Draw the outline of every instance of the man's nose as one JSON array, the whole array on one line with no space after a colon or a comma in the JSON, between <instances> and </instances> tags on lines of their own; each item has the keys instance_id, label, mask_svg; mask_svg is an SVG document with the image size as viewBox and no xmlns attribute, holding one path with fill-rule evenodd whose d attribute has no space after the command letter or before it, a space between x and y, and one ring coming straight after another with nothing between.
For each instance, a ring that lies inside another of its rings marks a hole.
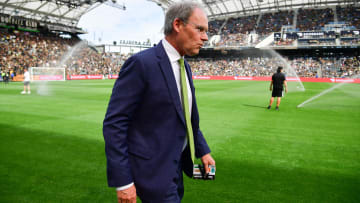
<instances>
[{"instance_id":1,"label":"man's nose","mask_svg":"<svg viewBox=\"0 0 360 203\"><path fill-rule=\"evenodd\" d=\"M202 40L204 41L208 41L208 36L206 32L204 32L201 37Z\"/></svg>"}]
</instances>

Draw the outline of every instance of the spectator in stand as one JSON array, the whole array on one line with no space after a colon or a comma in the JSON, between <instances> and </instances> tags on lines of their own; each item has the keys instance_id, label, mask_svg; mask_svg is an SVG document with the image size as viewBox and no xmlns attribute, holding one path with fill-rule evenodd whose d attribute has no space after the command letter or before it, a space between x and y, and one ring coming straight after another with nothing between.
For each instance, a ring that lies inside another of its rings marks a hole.
<instances>
[{"instance_id":1,"label":"spectator in stand","mask_svg":"<svg viewBox=\"0 0 360 203\"><path fill-rule=\"evenodd\" d=\"M229 18L226 23L220 31L219 30L224 21L222 20L214 20L209 23L209 35L212 36L221 32L221 41L216 46L222 47L255 45L271 33L275 31L280 31L282 26L287 25L292 25L294 16L294 11L278 11L280 12L263 14L258 24L257 25L258 16L247 16L236 18ZM297 17L297 27L302 31L319 31L323 29L325 25L331 22L334 22L334 12L333 8L325 8L321 9L299 9ZM339 21L343 21L354 27L354 29L360 27L360 12L358 11L359 7L347 7L343 8L338 6L336 9L338 14ZM313 44L316 45L336 45L335 40L326 40L316 39L318 40L302 41L301 40L300 45L305 45L305 46ZM342 40L341 45L355 45L360 44L360 39L353 39L351 40ZM258 36L255 41L251 41L248 35L254 31L255 29ZM281 45L291 43L292 40L277 41ZM327 36L324 38L331 38L335 39L335 35L333 36Z\"/></svg>"},{"instance_id":2,"label":"spectator in stand","mask_svg":"<svg viewBox=\"0 0 360 203\"><path fill-rule=\"evenodd\" d=\"M334 16L333 9L331 8L328 8L324 9L300 9L298 10L297 23L297 28L298 28L302 31L320 31L324 26L330 22L334 22Z\"/></svg>"},{"instance_id":3,"label":"spectator in stand","mask_svg":"<svg viewBox=\"0 0 360 203\"><path fill-rule=\"evenodd\" d=\"M360 7L351 6L343 7L337 6L336 8L338 17L338 21L347 23L350 26L354 26L355 29L359 29L360 27L360 10L359 12Z\"/></svg>"},{"instance_id":4,"label":"spectator in stand","mask_svg":"<svg viewBox=\"0 0 360 203\"><path fill-rule=\"evenodd\" d=\"M66 45L70 45L75 43L76 39L64 39L52 34L47 35L38 33L32 33L16 31L10 33L4 30L1 30L0 35L0 57L2 57L2 60L0 60L0 66L4 67L9 70L12 69L16 73L24 73L24 67L49 66L54 64L62 55L65 51Z\"/></svg>"},{"instance_id":5,"label":"spectator in stand","mask_svg":"<svg viewBox=\"0 0 360 203\"><path fill-rule=\"evenodd\" d=\"M276 57L262 57L240 58L231 58L229 57L225 59L193 59L189 61L193 70L193 74L207 76L205 75L218 76L270 76L275 71L277 66L281 66L285 65ZM360 65L358 57L344 58L336 59L335 57L323 58L312 58L302 57L300 58L286 59L294 69L298 77L316 77L317 74L320 77L352 77L359 73Z\"/></svg>"},{"instance_id":6,"label":"spectator in stand","mask_svg":"<svg viewBox=\"0 0 360 203\"><path fill-rule=\"evenodd\" d=\"M251 16L245 16L237 18L232 18L228 19L228 20L222 31L222 34L247 34L254 30L256 25L256 21L258 17L258 15L255 15Z\"/></svg>"},{"instance_id":7,"label":"spectator in stand","mask_svg":"<svg viewBox=\"0 0 360 203\"><path fill-rule=\"evenodd\" d=\"M225 20L212 20L214 21L210 21L209 24L209 28L208 32L210 36L218 34L219 31L221 26L223 25L224 21Z\"/></svg>"},{"instance_id":8,"label":"spectator in stand","mask_svg":"<svg viewBox=\"0 0 360 203\"><path fill-rule=\"evenodd\" d=\"M99 53L85 44L82 48L76 51L64 64L60 64L60 60L65 53L70 51L73 46L81 41L77 38L66 39L52 33L33 33L17 31L10 31L0 27L0 67L5 73L13 71L14 75L24 74L24 67L38 67L43 66L47 67L60 66L66 68L66 73L73 75L84 74L109 75L117 75L123 63L131 54L127 55L112 53ZM229 18L223 28L219 30L226 20L214 20L209 23L209 35L214 35L221 31L221 40L214 46L225 47L254 46L262 40L271 32L278 29L285 24L291 24L293 20L293 11L281 11L276 13L263 14L257 26L256 23L259 17L258 15ZM196 65L199 65L200 69L195 69L194 74L239 75L247 75L251 76L260 75L270 75L273 68L284 64L278 64L272 59L254 57L255 64L243 59L208 60ZM291 60L299 76L306 77L315 77L317 73L321 77L350 77L354 75L357 68L347 65L340 68L339 64L343 64L344 58L337 60L332 58L322 59L314 59L310 60L305 57ZM297 24L301 30L317 30L316 26L320 27L334 20L333 9L300 9L298 13L298 19ZM323 36L305 36L297 41L298 46L336 46L335 33L330 31ZM337 7L336 9L339 21L343 21L351 26L359 28L360 22L360 13L357 7ZM342 31L340 38L340 45L349 46L356 46L360 45L360 38L352 32ZM293 45L294 39L288 33L286 38L273 42L272 46L289 46ZM273 23L274 27L271 31L269 29ZM348 63L357 63L352 60ZM322 60L327 63L321 63ZM253 30L257 31L256 35Z\"/></svg>"},{"instance_id":9,"label":"spectator in stand","mask_svg":"<svg viewBox=\"0 0 360 203\"><path fill-rule=\"evenodd\" d=\"M3 80L4 84L8 84L9 82L10 75L9 71L5 70L7 71L4 71L3 76Z\"/></svg>"},{"instance_id":10,"label":"spectator in stand","mask_svg":"<svg viewBox=\"0 0 360 203\"><path fill-rule=\"evenodd\" d=\"M280 11L276 13L268 13L263 15L257 27L257 33L261 34L262 35L268 35L269 33L282 31L281 30L282 26L287 25L292 25L293 21L293 12L292 10L290 11Z\"/></svg>"},{"instance_id":11,"label":"spectator in stand","mask_svg":"<svg viewBox=\"0 0 360 203\"><path fill-rule=\"evenodd\" d=\"M3 70L1 72L1 78L4 85L6 81L6 72L7 71Z\"/></svg>"},{"instance_id":12,"label":"spectator in stand","mask_svg":"<svg viewBox=\"0 0 360 203\"><path fill-rule=\"evenodd\" d=\"M259 16L255 15L253 16L247 16L236 18L230 18L224 26L220 32L221 32L221 41L215 46L247 46L250 44L255 44L257 43L259 38L257 38L250 42L250 38L247 34L254 30L256 25L256 21L258 17ZM217 30L212 27L213 26L217 24L212 21L209 24L209 33L210 37L219 33L217 32L215 33L211 31L213 30ZM217 22L216 19L215 22Z\"/></svg>"},{"instance_id":13,"label":"spectator in stand","mask_svg":"<svg viewBox=\"0 0 360 203\"><path fill-rule=\"evenodd\" d=\"M77 38L71 39L66 39L51 33L46 34L36 33L32 33L15 31L11 33L0 28L0 56L2 60L0 60L0 67L6 71L11 70L16 74L24 74L24 67L37 67L42 66L49 67L62 66L60 62L65 53L69 51L73 46L79 42ZM99 53L85 45L73 53L64 65L68 74L78 74L82 73L91 74L101 74L105 75L110 74L118 74L119 71L122 64L130 55L124 55L103 53Z\"/></svg>"}]
</instances>

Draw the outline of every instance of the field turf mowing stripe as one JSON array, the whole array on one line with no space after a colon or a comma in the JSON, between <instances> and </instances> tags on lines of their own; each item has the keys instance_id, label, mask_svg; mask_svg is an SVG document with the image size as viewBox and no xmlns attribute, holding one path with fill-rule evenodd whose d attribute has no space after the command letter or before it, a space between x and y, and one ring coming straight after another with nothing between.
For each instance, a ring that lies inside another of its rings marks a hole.
<instances>
[{"instance_id":1,"label":"field turf mowing stripe","mask_svg":"<svg viewBox=\"0 0 360 203\"><path fill-rule=\"evenodd\" d=\"M215 181L201 181L184 178L185 190L184 202L360 202L360 84L347 84L315 100L301 108L295 108L298 104L335 85L330 83L303 83L307 91L301 92L293 88L282 100L279 111L275 111L275 103L271 110L266 110L270 97L269 82L239 81L207 81L197 80L195 84L200 117L200 126L216 160L217 169ZM21 95L22 83L11 83L6 86L0 85L0 202L116 202L114 188L107 188L106 173L106 164L102 131L102 124L114 80L49 82L44 85L32 83L32 95ZM295 83L288 82L294 88ZM37 94L38 89L42 95Z\"/></svg>"}]
</instances>

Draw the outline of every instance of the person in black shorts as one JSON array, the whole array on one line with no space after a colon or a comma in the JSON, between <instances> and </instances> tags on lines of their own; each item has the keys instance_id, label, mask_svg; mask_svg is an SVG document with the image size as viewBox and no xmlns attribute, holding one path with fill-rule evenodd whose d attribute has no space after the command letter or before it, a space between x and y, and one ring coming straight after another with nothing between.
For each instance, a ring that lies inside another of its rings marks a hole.
<instances>
[{"instance_id":1,"label":"person in black shorts","mask_svg":"<svg viewBox=\"0 0 360 203\"><path fill-rule=\"evenodd\" d=\"M272 97L271 97L269 106L266 108L270 109L275 97L277 97L276 111L277 110L279 110L279 106L281 101L281 97L283 96L283 86L285 86L285 92L287 93L288 90L287 89L286 77L285 76L282 72L283 72L283 67L278 67L277 72L278 73L273 74L272 79L270 86L270 91L272 91Z\"/></svg>"}]
</instances>

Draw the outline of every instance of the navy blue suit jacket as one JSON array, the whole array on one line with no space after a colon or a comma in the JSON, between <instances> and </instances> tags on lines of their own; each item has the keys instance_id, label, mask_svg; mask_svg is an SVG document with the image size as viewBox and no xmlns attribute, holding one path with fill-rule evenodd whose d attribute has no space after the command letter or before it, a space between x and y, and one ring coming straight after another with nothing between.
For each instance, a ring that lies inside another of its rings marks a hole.
<instances>
[{"instance_id":1,"label":"navy blue suit jacket","mask_svg":"<svg viewBox=\"0 0 360 203\"><path fill-rule=\"evenodd\" d=\"M103 125L103 133L105 141L105 148L107 159L107 171L108 183L110 187L121 187L134 181L138 195L153 200L159 199L167 192L169 184L176 176L179 161L182 161L183 169L188 176L192 176L192 164L188 148L182 153L186 132L186 125L173 71L167 55L161 42L158 45L134 55L125 62L115 83ZM191 119L194 137L196 157L200 157L211 152L199 128L199 116L194 92L195 91L189 66L185 61L185 65L189 80L192 93L192 115Z\"/></svg>"}]
</instances>

